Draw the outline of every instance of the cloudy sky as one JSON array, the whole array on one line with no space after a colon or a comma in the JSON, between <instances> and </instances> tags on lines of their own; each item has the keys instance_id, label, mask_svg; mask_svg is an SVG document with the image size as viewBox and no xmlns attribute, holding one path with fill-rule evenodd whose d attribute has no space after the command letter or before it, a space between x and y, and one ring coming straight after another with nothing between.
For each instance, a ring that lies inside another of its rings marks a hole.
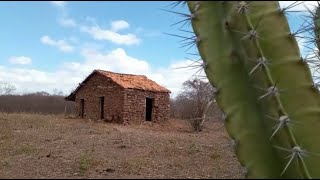
<instances>
[{"instance_id":1,"label":"cloudy sky","mask_svg":"<svg viewBox=\"0 0 320 180\"><path fill-rule=\"evenodd\" d=\"M128 2L121 1L107 2L87 2L83 1L77 2L68 1L11 2L0 2L0 20L1 24L0 43L1 50L0 57L0 82L8 82L16 86L18 93L41 91L53 92L54 88L68 94L90 73L95 69L100 69L123 73L143 74L172 91L173 97L179 92L182 83L195 75L199 69L178 68L184 67L191 63L189 59L197 58L187 53L195 53L196 49L181 48L180 38L170 36L164 33L179 34L179 26L170 26L183 19L178 15L173 14L160 9L170 9L171 2L152 1ZM297 14L289 17L289 24L293 30L298 28L303 21ZM187 8L178 6L173 10L181 12L187 12ZM286 6L294 1L281 2L281 6ZM294 10L303 10L304 6L300 4ZM306 2L307 6L311 7L317 2Z\"/></svg>"}]
</instances>

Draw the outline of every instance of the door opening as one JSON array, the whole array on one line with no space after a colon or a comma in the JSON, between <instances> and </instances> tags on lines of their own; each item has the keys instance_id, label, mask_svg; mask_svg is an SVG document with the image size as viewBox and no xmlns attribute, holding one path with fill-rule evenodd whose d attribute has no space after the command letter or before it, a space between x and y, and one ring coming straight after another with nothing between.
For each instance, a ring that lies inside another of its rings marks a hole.
<instances>
[{"instance_id":1,"label":"door opening","mask_svg":"<svg viewBox=\"0 0 320 180\"><path fill-rule=\"evenodd\" d=\"M152 98L146 98L146 121L151 121L152 119L152 114L153 100Z\"/></svg>"},{"instance_id":2,"label":"door opening","mask_svg":"<svg viewBox=\"0 0 320 180\"><path fill-rule=\"evenodd\" d=\"M100 104L99 102L100 106L100 119L104 119L104 97L100 97L99 100Z\"/></svg>"},{"instance_id":3,"label":"door opening","mask_svg":"<svg viewBox=\"0 0 320 180\"><path fill-rule=\"evenodd\" d=\"M83 118L84 118L84 99L81 99L80 102L80 117Z\"/></svg>"}]
</instances>

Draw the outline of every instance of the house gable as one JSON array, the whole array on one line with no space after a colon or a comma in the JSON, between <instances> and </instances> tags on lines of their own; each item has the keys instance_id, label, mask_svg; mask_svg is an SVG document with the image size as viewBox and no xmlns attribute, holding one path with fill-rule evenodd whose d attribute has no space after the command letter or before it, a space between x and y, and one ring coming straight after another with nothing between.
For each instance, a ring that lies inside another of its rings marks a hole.
<instances>
[{"instance_id":1,"label":"house gable","mask_svg":"<svg viewBox=\"0 0 320 180\"><path fill-rule=\"evenodd\" d=\"M75 101L76 94L83 89L89 84L90 86L94 85L96 88L100 89L111 88L116 86L117 87L123 89L123 87L118 84L111 79L100 74L95 71L93 71L90 75L85 78L78 86L69 96L65 97L65 99L71 101ZM92 80L95 83L91 83ZM110 86L111 83L114 86ZM108 86L105 85L108 84Z\"/></svg>"},{"instance_id":2,"label":"house gable","mask_svg":"<svg viewBox=\"0 0 320 180\"><path fill-rule=\"evenodd\" d=\"M92 79L92 77L98 74L107 79L112 81L120 87L124 88L125 89L135 89L139 90L155 92L162 93L171 93L169 90L159 85L155 82L147 78L146 76L142 75L125 74L109 72L109 71L98 70L94 70L83 82L79 84L79 85L70 95L65 98L66 100L73 101L75 100L75 96L78 91L85 86L87 81L91 79ZM103 87L100 88L104 88L102 84L100 85L97 85L98 89L101 85Z\"/></svg>"}]
</instances>

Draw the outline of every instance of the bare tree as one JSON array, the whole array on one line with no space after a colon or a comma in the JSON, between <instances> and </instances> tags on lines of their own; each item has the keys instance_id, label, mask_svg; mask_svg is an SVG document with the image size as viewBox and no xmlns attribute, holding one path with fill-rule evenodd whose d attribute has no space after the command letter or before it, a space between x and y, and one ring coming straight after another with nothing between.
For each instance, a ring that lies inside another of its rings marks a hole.
<instances>
[{"instance_id":1,"label":"bare tree","mask_svg":"<svg viewBox=\"0 0 320 180\"><path fill-rule=\"evenodd\" d=\"M62 91L55 88L54 87L52 95L61 96L63 96L63 92Z\"/></svg>"},{"instance_id":2,"label":"bare tree","mask_svg":"<svg viewBox=\"0 0 320 180\"><path fill-rule=\"evenodd\" d=\"M0 82L0 96L3 95L8 95L13 93L16 89L14 85L4 82Z\"/></svg>"},{"instance_id":3,"label":"bare tree","mask_svg":"<svg viewBox=\"0 0 320 180\"><path fill-rule=\"evenodd\" d=\"M214 100L214 90L215 90L211 85L211 84L200 80L196 78L196 79L191 80L187 80L187 81L183 83L184 91L184 93L187 99L191 100L192 103L194 107L193 110L193 116L196 117L202 117L203 114L207 106L210 101Z\"/></svg>"},{"instance_id":4,"label":"bare tree","mask_svg":"<svg viewBox=\"0 0 320 180\"><path fill-rule=\"evenodd\" d=\"M211 84L200 80L196 78L192 80L188 80L183 83L183 91L177 95L177 97L173 100L171 100L172 105L171 106L171 115L180 118L189 120L191 124L195 131L201 131L205 119L207 119L206 112L209 108L212 103L215 102L214 98L215 88L211 86Z\"/></svg>"}]
</instances>

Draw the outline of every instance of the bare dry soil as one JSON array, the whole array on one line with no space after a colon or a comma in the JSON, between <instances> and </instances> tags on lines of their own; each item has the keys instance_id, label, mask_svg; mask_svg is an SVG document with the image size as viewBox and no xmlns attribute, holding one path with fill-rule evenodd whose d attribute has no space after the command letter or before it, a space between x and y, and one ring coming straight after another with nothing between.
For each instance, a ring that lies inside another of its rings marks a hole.
<instances>
[{"instance_id":1,"label":"bare dry soil","mask_svg":"<svg viewBox=\"0 0 320 180\"><path fill-rule=\"evenodd\" d=\"M240 165L235 156L231 146L230 139L225 130L222 122L218 120L206 122L204 131L197 133L193 131L189 123L184 120L171 119L169 123L159 124L146 123L139 125L123 125L92 121L84 119L66 118L59 116L28 114L10 114L0 113L0 178L73 178L135 178L238 178L243 178Z\"/></svg>"}]
</instances>

